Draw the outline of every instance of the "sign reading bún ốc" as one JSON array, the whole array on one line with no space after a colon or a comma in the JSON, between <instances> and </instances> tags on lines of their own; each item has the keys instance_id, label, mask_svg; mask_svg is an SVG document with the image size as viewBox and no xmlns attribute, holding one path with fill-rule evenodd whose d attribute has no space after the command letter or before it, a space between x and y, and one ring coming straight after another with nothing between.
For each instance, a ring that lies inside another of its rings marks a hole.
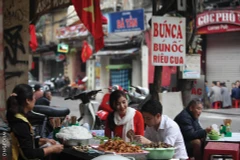
<instances>
[{"instance_id":1,"label":"sign reading b\u00fan \u1ed1c","mask_svg":"<svg viewBox=\"0 0 240 160\"><path fill-rule=\"evenodd\" d=\"M152 21L152 61L154 66L183 66L185 62L186 48L186 27L185 18L171 17L165 17L153 16Z\"/></svg>"}]
</instances>

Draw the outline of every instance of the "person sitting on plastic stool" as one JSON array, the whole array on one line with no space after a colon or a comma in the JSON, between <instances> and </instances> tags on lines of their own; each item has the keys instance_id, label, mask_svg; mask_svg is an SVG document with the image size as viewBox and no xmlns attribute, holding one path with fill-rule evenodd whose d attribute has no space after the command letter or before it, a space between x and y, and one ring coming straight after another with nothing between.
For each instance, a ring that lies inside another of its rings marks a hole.
<instances>
[{"instance_id":1,"label":"person sitting on plastic stool","mask_svg":"<svg viewBox=\"0 0 240 160\"><path fill-rule=\"evenodd\" d=\"M209 133L212 129L213 128L209 127L205 129L202 128L199 122L199 118L201 114L203 107L202 103L201 101L197 99L192 99L194 100L191 100L187 107L176 116L174 120L179 126L181 130L182 134L184 138L185 144L188 154L189 157L193 157L197 160L202 160L203 155L204 143L207 133Z\"/></svg>"}]
</instances>

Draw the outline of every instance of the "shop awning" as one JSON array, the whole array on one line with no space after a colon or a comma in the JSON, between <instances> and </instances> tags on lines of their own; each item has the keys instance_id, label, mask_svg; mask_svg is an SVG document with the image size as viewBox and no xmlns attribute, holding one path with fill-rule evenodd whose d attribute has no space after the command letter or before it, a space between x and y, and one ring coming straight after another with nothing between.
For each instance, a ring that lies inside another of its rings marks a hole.
<instances>
[{"instance_id":1,"label":"shop awning","mask_svg":"<svg viewBox=\"0 0 240 160\"><path fill-rule=\"evenodd\" d=\"M112 68L112 70L117 69L130 69L133 67L129 64L119 64L117 65L110 65L106 66L106 68L111 70Z\"/></svg>"},{"instance_id":2,"label":"shop awning","mask_svg":"<svg viewBox=\"0 0 240 160\"><path fill-rule=\"evenodd\" d=\"M99 56L113 55L128 54L133 54L138 53L139 49L140 48L130 48L132 49L118 50L103 50L99 51L94 55Z\"/></svg>"},{"instance_id":3,"label":"shop awning","mask_svg":"<svg viewBox=\"0 0 240 160\"><path fill-rule=\"evenodd\" d=\"M67 15L68 17L66 21L67 21L66 24L67 22L67 26L71 26L73 25L80 24L81 22L78 16L77 15L77 14L73 5L70 5L67 10ZM106 17L102 15L102 24L107 24L108 22L107 18Z\"/></svg>"}]
</instances>

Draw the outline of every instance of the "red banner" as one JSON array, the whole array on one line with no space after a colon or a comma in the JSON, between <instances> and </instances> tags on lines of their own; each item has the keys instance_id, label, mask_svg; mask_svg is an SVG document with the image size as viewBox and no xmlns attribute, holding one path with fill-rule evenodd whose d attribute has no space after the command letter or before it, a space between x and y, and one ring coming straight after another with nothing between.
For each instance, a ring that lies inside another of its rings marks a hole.
<instances>
[{"instance_id":1,"label":"red banner","mask_svg":"<svg viewBox=\"0 0 240 160\"><path fill-rule=\"evenodd\" d=\"M196 24L198 30L197 33L200 34L208 34L225 32L238 31L240 30L240 11L230 10L218 10L214 11L208 11L197 15L197 19Z\"/></svg>"},{"instance_id":2,"label":"red banner","mask_svg":"<svg viewBox=\"0 0 240 160\"><path fill-rule=\"evenodd\" d=\"M36 34L36 30L35 25L31 25L33 24L29 25L30 40L29 45L33 52L34 51L35 52L38 46L38 44Z\"/></svg>"},{"instance_id":3,"label":"red banner","mask_svg":"<svg viewBox=\"0 0 240 160\"><path fill-rule=\"evenodd\" d=\"M102 48L104 47L104 43L103 38L104 36L102 26L102 14L100 8L100 0L72 0L72 4L73 4L77 13L77 14L82 22L92 35L94 37L95 43L95 50L96 52Z\"/></svg>"},{"instance_id":4,"label":"red banner","mask_svg":"<svg viewBox=\"0 0 240 160\"><path fill-rule=\"evenodd\" d=\"M83 63L84 63L90 58L92 54L92 50L88 43L86 42L88 41L84 41L83 43L81 57Z\"/></svg>"}]
</instances>

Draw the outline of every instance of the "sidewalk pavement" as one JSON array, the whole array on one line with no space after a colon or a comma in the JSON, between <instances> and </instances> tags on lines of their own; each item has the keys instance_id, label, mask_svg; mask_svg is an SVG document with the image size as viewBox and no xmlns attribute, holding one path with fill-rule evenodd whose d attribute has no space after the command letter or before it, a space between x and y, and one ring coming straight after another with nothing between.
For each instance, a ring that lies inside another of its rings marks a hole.
<instances>
[{"instance_id":1,"label":"sidewalk pavement","mask_svg":"<svg viewBox=\"0 0 240 160\"><path fill-rule=\"evenodd\" d=\"M229 115L234 115L238 116L239 115L240 117L240 108L229 108L227 109L205 109L201 112L210 113L218 114Z\"/></svg>"}]
</instances>

